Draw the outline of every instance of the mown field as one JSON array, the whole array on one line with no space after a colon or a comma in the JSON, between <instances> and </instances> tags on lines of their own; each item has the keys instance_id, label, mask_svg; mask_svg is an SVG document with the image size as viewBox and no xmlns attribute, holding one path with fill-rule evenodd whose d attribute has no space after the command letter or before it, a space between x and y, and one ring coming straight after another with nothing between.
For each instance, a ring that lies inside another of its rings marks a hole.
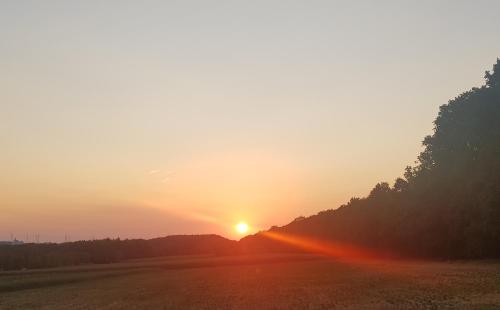
<instances>
[{"instance_id":1,"label":"mown field","mask_svg":"<svg viewBox=\"0 0 500 310\"><path fill-rule=\"evenodd\" d=\"M0 272L0 309L336 309L457 309L500 309L500 261L464 262L370 261L341 261L306 255L267 255L262 256L212 257L175 257L133 261L109 265L90 265L79 267L29 271Z\"/></svg>"}]
</instances>

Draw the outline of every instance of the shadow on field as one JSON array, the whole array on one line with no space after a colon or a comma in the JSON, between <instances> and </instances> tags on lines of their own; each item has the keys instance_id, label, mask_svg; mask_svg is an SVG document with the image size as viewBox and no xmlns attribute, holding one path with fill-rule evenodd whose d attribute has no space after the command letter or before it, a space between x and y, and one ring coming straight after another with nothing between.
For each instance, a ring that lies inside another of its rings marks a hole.
<instances>
[{"instance_id":1,"label":"shadow on field","mask_svg":"<svg viewBox=\"0 0 500 310\"><path fill-rule=\"evenodd\" d=\"M24 276L21 278L17 277L16 279L3 279L0 283L0 293L5 292L10 292L23 290L40 288L61 285L76 283L80 282L100 279L117 277L139 273L146 271L147 270L133 270L126 272L116 272L112 273L106 272L88 275L82 274L77 275L71 274L58 275L57 277L43 277L33 278L28 276Z\"/></svg>"},{"instance_id":2,"label":"shadow on field","mask_svg":"<svg viewBox=\"0 0 500 310\"><path fill-rule=\"evenodd\" d=\"M262 256L254 255L248 256L209 257L186 257L182 259L169 258L128 262L106 265L95 265L65 268L34 270L0 272L0 293L48 287L75 283L99 279L117 277L140 273L151 272L158 269L171 270L233 266L260 264L271 264L314 260L323 259L325 257L314 255L270 255Z\"/></svg>"}]
</instances>

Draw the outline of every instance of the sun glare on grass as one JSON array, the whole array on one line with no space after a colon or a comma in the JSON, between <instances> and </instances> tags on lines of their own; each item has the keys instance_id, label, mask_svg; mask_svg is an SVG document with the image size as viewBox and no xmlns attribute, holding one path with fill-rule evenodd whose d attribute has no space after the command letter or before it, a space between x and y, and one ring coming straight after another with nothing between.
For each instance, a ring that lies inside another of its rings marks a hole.
<instances>
[{"instance_id":1,"label":"sun glare on grass","mask_svg":"<svg viewBox=\"0 0 500 310\"><path fill-rule=\"evenodd\" d=\"M244 222L239 222L239 223L235 225L235 230L240 234L246 234L248 232L249 228L248 224L247 224Z\"/></svg>"}]
</instances>

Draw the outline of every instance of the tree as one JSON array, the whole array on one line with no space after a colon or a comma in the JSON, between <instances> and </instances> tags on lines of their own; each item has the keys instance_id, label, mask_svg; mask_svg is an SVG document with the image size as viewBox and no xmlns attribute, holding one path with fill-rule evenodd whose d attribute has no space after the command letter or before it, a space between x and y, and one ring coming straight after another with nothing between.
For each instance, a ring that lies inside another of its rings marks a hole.
<instances>
[{"instance_id":1,"label":"tree","mask_svg":"<svg viewBox=\"0 0 500 310\"><path fill-rule=\"evenodd\" d=\"M500 257L500 59L496 60L492 70L485 73L485 85L461 94L440 107L439 113L434 123L434 132L423 139L424 150L420 153L415 167L406 167L403 178L396 179L392 190L387 182L377 183L366 198L355 199L335 210L326 211L283 227L280 231L298 232L316 237L333 239L379 249L388 249L405 255L454 258L481 257Z\"/></svg>"}]
</instances>

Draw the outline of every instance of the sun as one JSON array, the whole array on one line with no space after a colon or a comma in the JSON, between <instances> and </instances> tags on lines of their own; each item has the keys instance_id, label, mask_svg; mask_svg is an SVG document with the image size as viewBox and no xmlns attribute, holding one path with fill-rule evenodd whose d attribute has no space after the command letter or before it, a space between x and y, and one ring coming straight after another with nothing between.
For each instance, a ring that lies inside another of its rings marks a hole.
<instances>
[{"instance_id":1,"label":"sun","mask_svg":"<svg viewBox=\"0 0 500 310\"><path fill-rule=\"evenodd\" d=\"M248 224L247 224L244 222L240 222L235 225L235 230L240 234L244 234L248 232L249 228Z\"/></svg>"}]
</instances>

